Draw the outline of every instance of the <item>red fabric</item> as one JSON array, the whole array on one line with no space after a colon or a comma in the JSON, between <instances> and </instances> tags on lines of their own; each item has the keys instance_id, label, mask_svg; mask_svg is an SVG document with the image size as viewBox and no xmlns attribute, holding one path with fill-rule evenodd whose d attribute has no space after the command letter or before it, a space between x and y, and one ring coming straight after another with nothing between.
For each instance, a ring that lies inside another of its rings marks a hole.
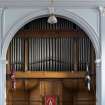
<instances>
[{"instance_id":1,"label":"red fabric","mask_svg":"<svg viewBox=\"0 0 105 105\"><path fill-rule=\"evenodd\" d=\"M45 105L57 105L57 96L45 96Z\"/></svg>"}]
</instances>

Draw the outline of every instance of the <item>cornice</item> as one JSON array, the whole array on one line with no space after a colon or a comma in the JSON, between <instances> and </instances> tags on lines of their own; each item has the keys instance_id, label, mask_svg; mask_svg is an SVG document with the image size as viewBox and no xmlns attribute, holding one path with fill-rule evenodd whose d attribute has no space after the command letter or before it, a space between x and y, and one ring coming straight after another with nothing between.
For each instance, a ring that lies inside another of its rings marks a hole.
<instances>
[{"instance_id":1,"label":"cornice","mask_svg":"<svg viewBox=\"0 0 105 105\"><path fill-rule=\"evenodd\" d=\"M31 8L44 7L48 7L50 4L50 0L0 0L0 7L3 8ZM72 7L77 8L95 8L100 6L100 5L105 7L105 0L104 1L102 0L54 0L54 4L53 2L54 7L67 7L71 8L69 7L74 8Z\"/></svg>"}]
</instances>

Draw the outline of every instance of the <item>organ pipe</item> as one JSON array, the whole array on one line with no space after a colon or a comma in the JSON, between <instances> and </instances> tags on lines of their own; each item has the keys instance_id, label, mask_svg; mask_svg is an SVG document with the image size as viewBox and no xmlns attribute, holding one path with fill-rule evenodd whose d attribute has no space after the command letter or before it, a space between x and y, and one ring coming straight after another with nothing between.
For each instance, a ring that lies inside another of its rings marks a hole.
<instances>
[{"instance_id":1,"label":"organ pipe","mask_svg":"<svg viewBox=\"0 0 105 105\"><path fill-rule=\"evenodd\" d=\"M25 71L29 70L28 69L28 42L26 38L25 43Z\"/></svg>"}]
</instances>

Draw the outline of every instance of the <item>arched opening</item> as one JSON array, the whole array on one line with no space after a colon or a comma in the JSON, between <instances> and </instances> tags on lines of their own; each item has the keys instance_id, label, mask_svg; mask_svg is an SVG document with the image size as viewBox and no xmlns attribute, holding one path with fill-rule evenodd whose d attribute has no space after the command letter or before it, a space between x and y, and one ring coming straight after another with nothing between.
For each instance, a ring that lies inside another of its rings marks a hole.
<instances>
[{"instance_id":1,"label":"arched opening","mask_svg":"<svg viewBox=\"0 0 105 105\"><path fill-rule=\"evenodd\" d=\"M96 67L95 62L94 62L96 58L95 55L95 51L93 46L90 40L86 34L79 26L72 22L58 16L58 23L52 25L47 23L47 17L39 18L35 20L34 20L27 24L18 31L12 40L9 46L7 56L8 63L7 68L6 74L7 80L7 104L10 105L17 105L21 104L23 105L48 104L47 102L46 103L47 98L53 98L54 102L50 103L49 104L54 104L75 105L95 105L96 103ZM87 75L90 76L91 80L87 79L86 78ZM11 87L13 86L14 87L16 82L16 88L15 90ZM15 76L15 79L11 78L11 76ZM90 83L90 88L88 91L89 85Z\"/></svg>"}]
</instances>

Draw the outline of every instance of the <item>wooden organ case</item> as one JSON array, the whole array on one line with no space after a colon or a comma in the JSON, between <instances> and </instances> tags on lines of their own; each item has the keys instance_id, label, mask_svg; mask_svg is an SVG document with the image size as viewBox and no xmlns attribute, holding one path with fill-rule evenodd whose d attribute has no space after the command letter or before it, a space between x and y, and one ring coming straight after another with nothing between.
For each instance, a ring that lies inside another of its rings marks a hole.
<instances>
[{"instance_id":1,"label":"wooden organ case","mask_svg":"<svg viewBox=\"0 0 105 105\"><path fill-rule=\"evenodd\" d=\"M12 40L8 49L7 56L8 63L7 66L6 76L7 80L6 85L6 89L7 93L6 98L7 105L45 105L45 97L48 96L53 96L57 97L57 105L96 105L96 83L95 58L95 52L92 44L90 40L82 29L74 23L72 22L59 17L57 17L58 21L58 23L54 24L48 24L47 22L47 18L49 17L45 17L34 20L27 24L17 32L15 36ZM90 86L90 90L89 92L87 87L85 79L87 71L87 65L88 67L88 72L91 78ZM13 89L12 87L11 72L14 71L15 75L16 89ZM54 105L52 104L50 103L50 105Z\"/></svg>"}]
</instances>

